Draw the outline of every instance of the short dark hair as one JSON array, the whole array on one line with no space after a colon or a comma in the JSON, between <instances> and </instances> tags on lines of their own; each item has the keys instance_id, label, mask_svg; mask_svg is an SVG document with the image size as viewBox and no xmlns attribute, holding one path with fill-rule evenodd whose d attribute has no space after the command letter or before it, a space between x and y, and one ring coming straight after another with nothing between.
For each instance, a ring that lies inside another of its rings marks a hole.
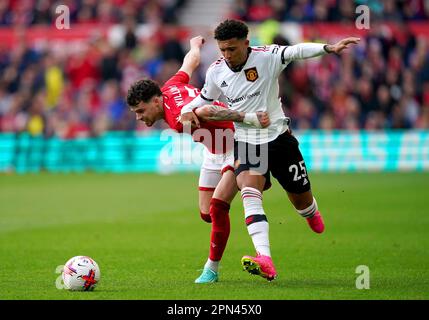
<instances>
[{"instance_id":1,"label":"short dark hair","mask_svg":"<svg viewBox=\"0 0 429 320\"><path fill-rule=\"evenodd\" d=\"M235 38L240 39L246 39L248 34L249 29L245 23L241 21L237 20L232 20L228 19L219 24L216 28L214 34L216 40L223 41Z\"/></svg>"},{"instance_id":2,"label":"short dark hair","mask_svg":"<svg viewBox=\"0 0 429 320\"><path fill-rule=\"evenodd\" d=\"M135 82L129 89L127 95L127 102L128 106L133 107L138 105L142 101L146 103L154 96L161 96L162 94L161 90L159 86L155 81L148 79L143 79Z\"/></svg>"}]
</instances>

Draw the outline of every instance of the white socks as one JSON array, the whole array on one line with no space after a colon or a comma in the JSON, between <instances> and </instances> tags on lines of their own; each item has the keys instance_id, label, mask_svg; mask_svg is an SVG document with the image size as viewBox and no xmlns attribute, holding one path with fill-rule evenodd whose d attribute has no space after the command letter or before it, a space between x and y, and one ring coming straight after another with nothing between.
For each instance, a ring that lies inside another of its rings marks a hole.
<instances>
[{"instance_id":1,"label":"white socks","mask_svg":"<svg viewBox=\"0 0 429 320\"><path fill-rule=\"evenodd\" d=\"M313 196L313 203L308 207L302 210L300 210L296 209L296 210L302 217L307 218L312 218L317 211L318 209L317 203L315 198Z\"/></svg>"},{"instance_id":2,"label":"white socks","mask_svg":"<svg viewBox=\"0 0 429 320\"><path fill-rule=\"evenodd\" d=\"M249 235L251 236L255 249L259 254L265 255L271 257L269 239L269 225L263 209L262 202L262 195L260 191L254 188L246 187L241 190L241 197L242 197L245 214L246 223Z\"/></svg>"},{"instance_id":3,"label":"white socks","mask_svg":"<svg viewBox=\"0 0 429 320\"><path fill-rule=\"evenodd\" d=\"M209 259L208 259L205 265L204 264L204 268L208 268L212 270L213 271L218 272L219 264L220 261L213 261Z\"/></svg>"}]
</instances>

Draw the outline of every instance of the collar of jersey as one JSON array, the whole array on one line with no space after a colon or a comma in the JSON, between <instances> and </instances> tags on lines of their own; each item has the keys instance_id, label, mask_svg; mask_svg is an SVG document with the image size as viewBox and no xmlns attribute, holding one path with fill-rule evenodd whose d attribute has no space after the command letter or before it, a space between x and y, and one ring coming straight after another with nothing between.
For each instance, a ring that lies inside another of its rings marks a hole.
<instances>
[{"instance_id":1,"label":"collar of jersey","mask_svg":"<svg viewBox=\"0 0 429 320\"><path fill-rule=\"evenodd\" d=\"M246 59L244 63L236 67L231 67L225 60L225 62L230 69L231 71L236 72L240 72L243 68L244 66L247 62L250 54L252 50L249 46L247 50L248 51Z\"/></svg>"}]
</instances>

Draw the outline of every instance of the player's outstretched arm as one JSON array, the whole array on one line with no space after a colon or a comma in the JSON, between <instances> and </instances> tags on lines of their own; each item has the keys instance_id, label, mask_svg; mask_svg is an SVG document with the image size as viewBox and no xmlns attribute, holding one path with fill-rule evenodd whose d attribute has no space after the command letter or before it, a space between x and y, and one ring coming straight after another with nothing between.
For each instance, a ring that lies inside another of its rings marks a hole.
<instances>
[{"instance_id":1,"label":"player's outstretched arm","mask_svg":"<svg viewBox=\"0 0 429 320\"><path fill-rule=\"evenodd\" d=\"M358 44L358 43L360 40L360 38L354 37L349 37L344 39L343 39L333 45L328 45L330 44L325 45L324 48L327 53L334 53L339 54L345 49L349 48L349 45L352 44Z\"/></svg>"},{"instance_id":2,"label":"player's outstretched arm","mask_svg":"<svg viewBox=\"0 0 429 320\"><path fill-rule=\"evenodd\" d=\"M283 51L282 56L282 61L291 61L295 60L306 59L316 57L325 54L329 53L333 53L340 54L344 49L348 48L350 44L357 44L360 40L360 38L352 37L347 38L343 39L335 44L308 43L301 43L288 47Z\"/></svg>"},{"instance_id":3,"label":"player's outstretched arm","mask_svg":"<svg viewBox=\"0 0 429 320\"><path fill-rule=\"evenodd\" d=\"M201 55L200 51L205 41L203 37L202 36L198 36L191 39L190 40L190 49L184 58L183 63L179 71L183 71L185 72L191 77L196 68L199 66L200 62Z\"/></svg>"},{"instance_id":4,"label":"player's outstretched arm","mask_svg":"<svg viewBox=\"0 0 429 320\"><path fill-rule=\"evenodd\" d=\"M241 122L260 128L264 128L269 126L270 122L269 117L267 112L245 113L232 110L220 106L214 105L205 105L205 106L195 109L195 115L202 121L226 121Z\"/></svg>"}]
</instances>

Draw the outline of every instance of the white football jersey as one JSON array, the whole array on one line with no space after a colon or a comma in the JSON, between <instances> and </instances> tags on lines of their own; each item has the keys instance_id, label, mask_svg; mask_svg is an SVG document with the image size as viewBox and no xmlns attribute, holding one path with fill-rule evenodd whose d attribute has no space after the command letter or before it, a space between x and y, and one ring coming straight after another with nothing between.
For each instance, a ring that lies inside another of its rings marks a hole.
<instances>
[{"instance_id":1,"label":"white football jersey","mask_svg":"<svg viewBox=\"0 0 429 320\"><path fill-rule=\"evenodd\" d=\"M209 101L218 99L222 94L226 97L229 108L236 111L249 113L250 112L264 111L268 112L271 123L269 127L259 129L247 124L235 122L235 139L253 144L262 144L276 139L279 135L287 130L286 118L282 109L279 93L278 77L283 69L293 60L313 57L325 53L323 48L324 44L308 43L304 43L292 46L284 46L274 45L258 47L250 47L248 59L244 66L237 72L233 72L222 57L211 65L207 71L205 84L201 92L201 98Z\"/></svg>"}]
</instances>

